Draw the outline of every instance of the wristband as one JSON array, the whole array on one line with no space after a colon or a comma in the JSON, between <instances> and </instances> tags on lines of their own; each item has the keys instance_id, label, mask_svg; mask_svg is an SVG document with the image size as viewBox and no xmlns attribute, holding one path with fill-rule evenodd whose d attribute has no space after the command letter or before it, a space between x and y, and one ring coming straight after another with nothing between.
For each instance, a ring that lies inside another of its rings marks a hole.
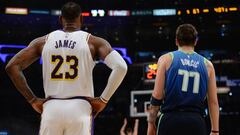
<instances>
[{"instance_id":1,"label":"wristband","mask_svg":"<svg viewBox=\"0 0 240 135\"><path fill-rule=\"evenodd\" d=\"M210 132L215 133L219 133L219 131L213 130Z\"/></svg>"},{"instance_id":2,"label":"wristband","mask_svg":"<svg viewBox=\"0 0 240 135\"><path fill-rule=\"evenodd\" d=\"M162 104L162 100L156 99L156 98L152 96L150 100L151 105L156 106L161 106Z\"/></svg>"},{"instance_id":3,"label":"wristband","mask_svg":"<svg viewBox=\"0 0 240 135\"><path fill-rule=\"evenodd\" d=\"M100 100L104 103L107 104L109 102L100 96Z\"/></svg>"}]
</instances>

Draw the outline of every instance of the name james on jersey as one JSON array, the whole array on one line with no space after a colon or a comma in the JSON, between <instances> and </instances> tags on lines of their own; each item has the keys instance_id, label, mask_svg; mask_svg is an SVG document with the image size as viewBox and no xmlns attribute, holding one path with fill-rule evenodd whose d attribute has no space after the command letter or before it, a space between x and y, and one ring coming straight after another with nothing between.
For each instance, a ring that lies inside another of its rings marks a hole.
<instances>
[{"instance_id":1,"label":"name james on jersey","mask_svg":"<svg viewBox=\"0 0 240 135\"><path fill-rule=\"evenodd\" d=\"M64 47L62 48L67 48L74 49L75 45L76 45L76 41L68 40L59 40L54 42L56 43L55 47L56 49L60 48Z\"/></svg>"}]
</instances>

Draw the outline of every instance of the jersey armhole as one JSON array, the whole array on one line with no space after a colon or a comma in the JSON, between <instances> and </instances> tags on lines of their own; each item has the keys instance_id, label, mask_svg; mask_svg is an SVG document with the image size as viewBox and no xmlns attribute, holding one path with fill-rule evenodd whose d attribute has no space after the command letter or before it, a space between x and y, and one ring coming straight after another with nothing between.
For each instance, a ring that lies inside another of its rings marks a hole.
<instances>
[{"instance_id":1,"label":"jersey armhole","mask_svg":"<svg viewBox=\"0 0 240 135\"><path fill-rule=\"evenodd\" d=\"M90 37L91 34L89 32L86 38L87 44Z\"/></svg>"},{"instance_id":2,"label":"jersey armhole","mask_svg":"<svg viewBox=\"0 0 240 135\"><path fill-rule=\"evenodd\" d=\"M41 56L43 56L44 51L46 47L46 45L48 41L50 33L46 35L45 38L45 42L42 49Z\"/></svg>"},{"instance_id":3,"label":"jersey armhole","mask_svg":"<svg viewBox=\"0 0 240 135\"><path fill-rule=\"evenodd\" d=\"M173 52L168 53L170 54L172 60L173 62L174 56Z\"/></svg>"},{"instance_id":4,"label":"jersey armhole","mask_svg":"<svg viewBox=\"0 0 240 135\"><path fill-rule=\"evenodd\" d=\"M169 64L167 68L166 66L166 72L169 70L172 64L174 57L174 56L173 52L169 52L171 53L167 53L169 54L171 58L171 61L170 66Z\"/></svg>"},{"instance_id":5,"label":"jersey armhole","mask_svg":"<svg viewBox=\"0 0 240 135\"><path fill-rule=\"evenodd\" d=\"M86 41L89 55L89 59L91 60L93 68L95 66L95 62L92 56L90 48L88 44L89 39L91 35L89 32L86 38Z\"/></svg>"},{"instance_id":6,"label":"jersey armhole","mask_svg":"<svg viewBox=\"0 0 240 135\"><path fill-rule=\"evenodd\" d=\"M204 56L204 62L207 73L207 74L209 78L209 72L208 69L209 71L208 66L208 58L207 60Z\"/></svg>"},{"instance_id":7,"label":"jersey armhole","mask_svg":"<svg viewBox=\"0 0 240 135\"><path fill-rule=\"evenodd\" d=\"M207 69L208 64L208 60L204 57L204 63Z\"/></svg>"},{"instance_id":8,"label":"jersey armhole","mask_svg":"<svg viewBox=\"0 0 240 135\"><path fill-rule=\"evenodd\" d=\"M49 35L48 33L45 38L45 44L47 42Z\"/></svg>"}]
</instances>

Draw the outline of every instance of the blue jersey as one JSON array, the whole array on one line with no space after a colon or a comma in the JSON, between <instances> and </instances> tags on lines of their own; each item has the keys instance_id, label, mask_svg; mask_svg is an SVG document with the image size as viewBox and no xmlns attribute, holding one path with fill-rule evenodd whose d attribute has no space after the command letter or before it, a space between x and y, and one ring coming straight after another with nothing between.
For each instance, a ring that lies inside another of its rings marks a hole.
<instances>
[{"instance_id":1,"label":"blue jersey","mask_svg":"<svg viewBox=\"0 0 240 135\"><path fill-rule=\"evenodd\" d=\"M161 111L164 112L175 111L179 110L194 111L202 112L203 110L204 105L204 101L206 97L208 85L208 75L207 68L205 63L206 59L202 56L196 53L197 52L190 53L186 53L182 51L175 51L170 53L172 56L172 63L168 70L166 71L165 78L166 78L165 83L165 93L163 105L161 107Z\"/></svg>"}]
</instances>

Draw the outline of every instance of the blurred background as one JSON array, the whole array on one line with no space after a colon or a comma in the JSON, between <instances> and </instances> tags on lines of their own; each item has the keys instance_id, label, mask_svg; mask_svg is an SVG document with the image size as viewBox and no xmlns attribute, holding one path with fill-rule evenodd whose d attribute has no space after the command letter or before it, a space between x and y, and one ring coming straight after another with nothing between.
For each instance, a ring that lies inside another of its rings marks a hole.
<instances>
[{"instance_id":1,"label":"blurred background","mask_svg":"<svg viewBox=\"0 0 240 135\"><path fill-rule=\"evenodd\" d=\"M114 48L123 56L129 67L128 73L122 84L112 98L105 111L101 113L95 121L95 135L118 135L124 119L126 117L128 121L127 128L133 128L135 119L139 119L139 135L145 135L147 127L145 108L149 105L150 94L153 87L157 60L162 54L177 49L175 42L175 30L179 24L190 23L197 27L199 34L199 41L196 48L196 51L212 61L215 67L217 78L219 105L220 103L220 135L240 135L240 51L239 47L240 19L240 0L78 0L74 0L83 8L84 23L82 30L104 38L109 41ZM61 26L58 21L58 17L61 13L60 10L62 5L68 1L61 0L43 0L39 1L31 0L0 0L0 135L38 135L40 120L40 115L36 113L15 88L5 72L4 68L10 59L30 42L35 38L45 35L54 30L61 29ZM24 71L29 84L38 97L44 97L42 78L42 74L41 61L39 60ZM94 71L94 80L95 96L99 96L106 85L110 69L98 61ZM208 110L206 103L205 116L209 131L210 129Z\"/></svg>"}]
</instances>

